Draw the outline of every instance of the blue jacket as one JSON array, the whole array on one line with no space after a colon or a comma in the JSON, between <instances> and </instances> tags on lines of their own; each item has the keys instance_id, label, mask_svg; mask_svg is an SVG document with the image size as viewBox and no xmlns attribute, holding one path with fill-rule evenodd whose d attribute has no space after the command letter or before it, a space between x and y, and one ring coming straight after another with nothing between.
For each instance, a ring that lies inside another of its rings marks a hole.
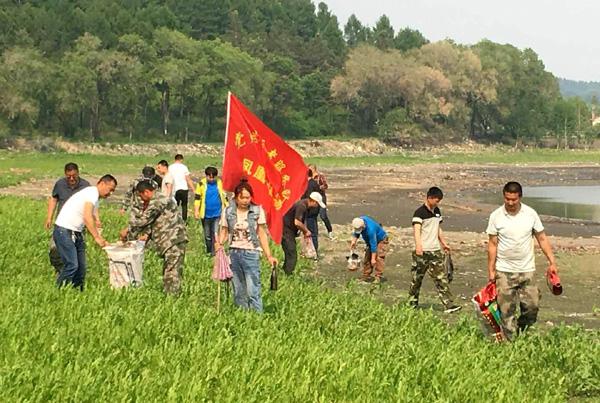
<instances>
[{"instance_id":1,"label":"blue jacket","mask_svg":"<svg viewBox=\"0 0 600 403\"><path fill-rule=\"evenodd\" d=\"M359 234L355 232L353 236L357 238L362 235L363 239L370 249L371 253L376 253L377 249L377 244L382 241L387 237L387 234L380 224L371 218L367 216L360 216L360 218L364 220L365 224L365 229Z\"/></svg>"}]
</instances>

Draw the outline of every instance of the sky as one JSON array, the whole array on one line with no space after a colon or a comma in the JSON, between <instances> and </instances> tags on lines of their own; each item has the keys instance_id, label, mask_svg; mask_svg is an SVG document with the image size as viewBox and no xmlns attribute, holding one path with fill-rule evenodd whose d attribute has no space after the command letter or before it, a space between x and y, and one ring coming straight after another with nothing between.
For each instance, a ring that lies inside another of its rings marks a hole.
<instances>
[{"instance_id":1,"label":"sky","mask_svg":"<svg viewBox=\"0 0 600 403\"><path fill-rule=\"evenodd\" d=\"M600 20L600 0L503 0L499 1L485 0L323 0L338 18L341 30L352 13L365 25L374 26L379 17L384 14L388 16L396 32L401 28L408 27L419 30L430 42L450 38L461 44L473 44L485 38L499 43L509 43L521 49L531 48L538 54L548 70L558 77L586 81L600 81L600 33L597 28Z\"/></svg>"}]
</instances>

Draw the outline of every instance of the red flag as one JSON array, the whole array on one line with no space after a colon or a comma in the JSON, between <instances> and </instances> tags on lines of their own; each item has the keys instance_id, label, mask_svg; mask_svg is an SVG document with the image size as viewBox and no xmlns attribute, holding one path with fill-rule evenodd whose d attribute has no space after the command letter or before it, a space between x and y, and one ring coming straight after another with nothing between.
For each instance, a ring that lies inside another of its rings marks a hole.
<instances>
[{"instance_id":1,"label":"red flag","mask_svg":"<svg viewBox=\"0 0 600 403\"><path fill-rule=\"evenodd\" d=\"M307 184L307 168L301 156L245 107L234 95L230 93L228 103L228 116L225 142L222 180L225 189L231 191L236 187L242 177L246 177L253 190L254 195L253 199L254 203L261 205L265 211L267 219L267 224L272 238L278 245L281 241L283 225L283 216L302 195L305 191Z\"/></svg>"}]
</instances>

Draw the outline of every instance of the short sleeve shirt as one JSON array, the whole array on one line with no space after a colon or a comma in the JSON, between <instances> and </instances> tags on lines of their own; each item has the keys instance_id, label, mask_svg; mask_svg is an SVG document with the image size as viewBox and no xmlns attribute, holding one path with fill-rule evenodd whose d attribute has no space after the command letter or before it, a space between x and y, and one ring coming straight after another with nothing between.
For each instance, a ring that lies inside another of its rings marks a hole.
<instances>
[{"instance_id":1,"label":"short sleeve shirt","mask_svg":"<svg viewBox=\"0 0 600 403\"><path fill-rule=\"evenodd\" d=\"M98 188L95 186L90 186L75 194L66 201L55 222L56 225L77 232L82 232L84 227L84 207L86 203L93 203L94 209L98 209L99 195Z\"/></svg>"},{"instance_id":2,"label":"short sleeve shirt","mask_svg":"<svg viewBox=\"0 0 600 403\"><path fill-rule=\"evenodd\" d=\"M171 184L172 186L174 182L172 174L168 171L162 180L161 187L161 191L164 196L167 196L167 185ZM173 189L171 193L174 193ZM169 195L173 197L173 194Z\"/></svg>"},{"instance_id":3,"label":"short sleeve shirt","mask_svg":"<svg viewBox=\"0 0 600 403\"><path fill-rule=\"evenodd\" d=\"M304 223L306 219L306 217L308 210L308 204L307 199L303 199L296 202L284 216L284 228L296 232L297 228L295 224L295 219L296 219Z\"/></svg>"},{"instance_id":4,"label":"short sleeve shirt","mask_svg":"<svg viewBox=\"0 0 600 403\"><path fill-rule=\"evenodd\" d=\"M169 172L173 178L173 192L180 190L188 190L188 186L186 177L190 175L190 173L186 165L179 163L174 163L169 166Z\"/></svg>"},{"instance_id":5,"label":"short sleeve shirt","mask_svg":"<svg viewBox=\"0 0 600 403\"><path fill-rule=\"evenodd\" d=\"M421 225L421 238L423 251L433 252L434 251L439 251L441 247L438 236L440 225L443 221L443 218L440 210L437 206L432 211L424 204L414 212L412 220L412 225L419 224Z\"/></svg>"},{"instance_id":6,"label":"short sleeve shirt","mask_svg":"<svg viewBox=\"0 0 600 403\"><path fill-rule=\"evenodd\" d=\"M503 206L497 209L490 215L488 226L486 231L488 235L493 235L498 237L498 245L496 261L496 270L504 272L515 273L530 272L535 270L535 263L533 237L534 233L538 233L545 230L536 211L522 202L519 212L515 215L510 215Z\"/></svg>"},{"instance_id":7,"label":"short sleeve shirt","mask_svg":"<svg viewBox=\"0 0 600 403\"><path fill-rule=\"evenodd\" d=\"M57 212L60 212L65 202L72 196L76 193L85 188L91 186L87 180L80 178L77 183L73 188L69 187L67 180L63 177L56 182L53 188L52 193L52 197L58 200L57 207Z\"/></svg>"},{"instance_id":8,"label":"short sleeve shirt","mask_svg":"<svg viewBox=\"0 0 600 403\"><path fill-rule=\"evenodd\" d=\"M237 209L237 220L234 228L230 235L231 235L231 241L230 246L231 248L252 250L261 250L261 247L255 248L251 240L248 222L248 210L244 211ZM259 216L257 222L258 225L266 225L266 216L263 208L259 206ZM225 211L223 211L220 221L220 227L228 227L228 225Z\"/></svg>"}]
</instances>

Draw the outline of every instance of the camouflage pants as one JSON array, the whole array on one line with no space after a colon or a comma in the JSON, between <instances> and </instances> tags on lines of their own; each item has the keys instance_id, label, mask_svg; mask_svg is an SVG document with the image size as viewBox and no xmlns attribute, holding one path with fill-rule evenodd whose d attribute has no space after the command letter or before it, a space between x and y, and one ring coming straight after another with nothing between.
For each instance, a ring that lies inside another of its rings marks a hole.
<instances>
[{"instance_id":1,"label":"camouflage pants","mask_svg":"<svg viewBox=\"0 0 600 403\"><path fill-rule=\"evenodd\" d=\"M363 279L369 279L375 269L375 277L380 279L382 277L385 265L385 258L389 248L389 242L388 238L386 238L377 244L377 248L376 255L377 253L376 262L374 266L371 263L372 254L368 244L365 250L365 253L363 261Z\"/></svg>"},{"instance_id":2,"label":"camouflage pants","mask_svg":"<svg viewBox=\"0 0 600 403\"><path fill-rule=\"evenodd\" d=\"M517 330L524 330L536 322L539 308L540 291L533 281L534 272L512 273L497 271L496 274L497 300L501 315L505 334L510 340ZM518 303L520 310L520 316L516 319L516 311Z\"/></svg>"},{"instance_id":3,"label":"camouflage pants","mask_svg":"<svg viewBox=\"0 0 600 403\"><path fill-rule=\"evenodd\" d=\"M427 272L433 280L442 304L447 308L453 305L453 297L449 289L448 281L444 263L444 254L440 251L433 251L431 252L423 252L423 256L418 256L414 251L412 254L413 261L411 269L412 279L409 291L409 302L417 305L423 278Z\"/></svg>"},{"instance_id":4,"label":"camouflage pants","mask_svg":"<svg viewBox=\"0 0 600 403\"><path fill-rule=\"evenodd\" d=\"M164 292L170 294L179 294L181 290L181 284L182 280L185 255L186 243L174 245L168 249L163 256L164 261L163 268L163 282Z\"/></svg>"},{"instance_id":5,"label":"camouflage pants","mask_svg":"<svg viewBox=\"0 0 600 403\"><path fill-rule=\"evenodd\" d=\"M49 243L49 252L48 252L51 265L53 266L55 270L55 274L58 275L62 270L64 265L63 264L62 260L58 251L55 243L53 237L51 237Z\"/></svg>"}]
</instances>

